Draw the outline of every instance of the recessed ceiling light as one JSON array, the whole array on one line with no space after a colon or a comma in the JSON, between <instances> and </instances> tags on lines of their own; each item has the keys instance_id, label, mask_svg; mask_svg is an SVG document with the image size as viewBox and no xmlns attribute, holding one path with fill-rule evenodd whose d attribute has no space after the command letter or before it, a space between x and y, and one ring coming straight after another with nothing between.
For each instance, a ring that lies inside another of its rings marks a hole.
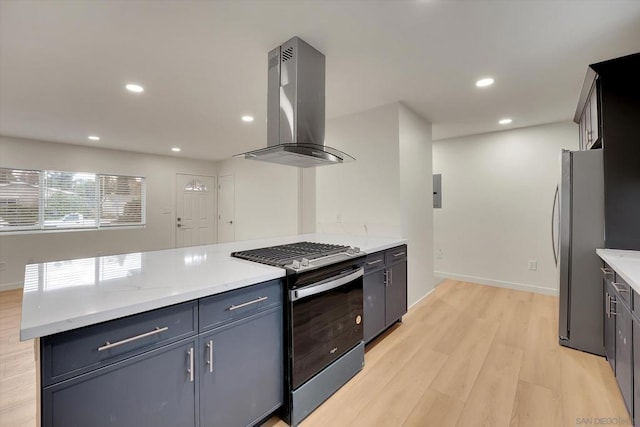
<instances>
[{"instance_id":1,"label":"recessed ceiling light","mask_svg":"<svg viewBox=\"0 0 640 427\"><path fill-rule=\"evenodd\" d=\"M180 152L181 150L182 149L178 147L174 147L170 149L174 152Z\"/></svg>"},{"instance_id":2,"label":"recessed ceiling light","mask_svg":"<svg viewBox=\"0 0 640 427\"><path fill-rule=\"evenodd\" d=\"M252 122L254 121L254 117L249 115L245 115L240 119L245 122Z\"/></svg>"},{"instance_id":3,"label":"recessed ceiling light","mask_svg":"<svg viewBox=\"0 0 640 427\"><path fill-rule=\"evenodd\" d=\"M137 84L130 83L125 86L127 90L128 90L135 93L140 93L144 91L144 88L141 86Z\"/></svg>"},{"instance_id":4,"label":"recessed ceiling light","mask_svg":"<svg viewBox=\"0 0 640 427\"><path fill-rule=\"evenodd\" d=\"M512 123L512 119L510 118L504 118L498 121L499 124L504 125Z\"/></svg>"},{"instance_id":5,"label":"recessed ceiling light","mask_svg":"<svg viewBox=\"0 0 640 427\"><path fill-rule=\"evenodd\" d=\"M87 137L89 138L87 139L94 141L99 141L100 139L100 137L99 136L91 135Z\"/></svg>"},{"instance_id":6,"label":"recessed ceiling light","mask_svg":"<svg viewBox=\"0 0 640 427\"><path fill-rule=\"evenodd\" d=\"M494 83L494 79L492 78L482 78L476 82L476 86L479 87L486 87L491 85Z\"/></svg>"}]
</instances>

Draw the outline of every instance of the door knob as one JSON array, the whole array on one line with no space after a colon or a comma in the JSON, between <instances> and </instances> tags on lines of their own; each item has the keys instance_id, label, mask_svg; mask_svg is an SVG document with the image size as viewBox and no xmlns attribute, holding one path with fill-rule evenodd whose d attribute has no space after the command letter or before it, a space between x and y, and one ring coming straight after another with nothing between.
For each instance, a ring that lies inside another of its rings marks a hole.
<instances>
[{"instance_id":1,"label":"door knob","mask_svg":"<svg viewBox=\"0 0 640 427\"><path fill-rule=\"evenodd\" d=\"M181 226L181 224L177 224L177 227L180 228Z\"/></svg>"}]
</instances>

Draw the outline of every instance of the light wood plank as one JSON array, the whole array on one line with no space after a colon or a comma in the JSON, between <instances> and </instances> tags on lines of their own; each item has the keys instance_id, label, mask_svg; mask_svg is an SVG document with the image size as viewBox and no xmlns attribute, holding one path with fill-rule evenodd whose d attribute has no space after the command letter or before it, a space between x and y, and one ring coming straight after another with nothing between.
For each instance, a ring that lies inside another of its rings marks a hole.
<instances>
[{"instance_id":1,"label":"light wood plank","mask_svg":"<svg viewBox=\"0 0 640 427\"><path fill-rule=\"evenodd\" d=\"M545 387L519 380L510 422L511 427L536 427L540 426L553 427L562 427L562 417L560 401L553 391Z\"/></svg>"},{"instance_id":2,"label":"light wood plank","mask_svg":"<svg viewBox=\"0 0 640 427\"><path fill-rule=\"evenodd\" d=\"M557 341L558 301L556 297L448 280L409 311L404 320L367 347L363 370L302 423L302 427L351 426L463 426L534 426L575 425L577 418L609 417L625 420L629 418L611 370L604 358L560 347ZM36 425L36 385L33 341L20 343L21 291L0 292L0 426L5 427L32 427ZM285 423L274 415L265 425L272 427L286 427Z\"/></svg>"},{"instance_id":3,"label":"light wood plank","mask_svg":"<svg viewBox=\"0 0 640 427\"><path fill-rule=\"evenodd\" d=\"M502 344L497 344L492 345L481 372L480 372L458 421L457 425L462 427L472 425L497 427L509 425L517 386L517 378L522 358L522 350Z\"/></svg>"}]
</instances>

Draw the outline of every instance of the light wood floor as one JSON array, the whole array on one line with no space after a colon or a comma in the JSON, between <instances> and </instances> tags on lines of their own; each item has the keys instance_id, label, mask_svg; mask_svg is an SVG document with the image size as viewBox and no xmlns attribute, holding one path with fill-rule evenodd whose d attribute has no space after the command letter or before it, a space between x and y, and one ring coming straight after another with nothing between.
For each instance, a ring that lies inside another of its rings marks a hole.
<instances>
[{"instance_id":1,"label":"light wood floor","mask_svg":"<svg viewBox=\"0 0 640 427\"><path fill-rule=\"evenodd\" d=\"M430 295L410 310L402 322L367 347L365 368L302 423L302 427L351 426L465 426L572 426L591 418L619 417L625 421L629 417L609 366L603 358L560 347L557 343L557 298L536 294L446 280ZM0 426L35 426L35 368L32 342L18 342L21 305L21 291L0 292ZM270 427L285 427L285 423L274 417L265 424Z\"/></svg>"}]
</instances>

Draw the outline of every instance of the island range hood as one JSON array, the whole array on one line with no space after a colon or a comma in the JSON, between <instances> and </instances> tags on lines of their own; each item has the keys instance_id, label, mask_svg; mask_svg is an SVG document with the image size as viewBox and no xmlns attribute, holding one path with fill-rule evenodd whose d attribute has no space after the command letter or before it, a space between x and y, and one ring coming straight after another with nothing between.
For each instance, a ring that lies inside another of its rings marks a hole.
<instances>
[{"instance_id":1,"label":"island range hood","mask_svg":"<svg viewBox=\"0 0 640 427\"><path fill-rule=\"evenodd\" d=\"M268 55L267 134L267 147L238 155L249 159L306 168L341 163L355 160L352 156L333 148L324 145L325 127L325 56L300 38L294 37L280 46L270 51Z\"/></svg>"}]
</instances>

